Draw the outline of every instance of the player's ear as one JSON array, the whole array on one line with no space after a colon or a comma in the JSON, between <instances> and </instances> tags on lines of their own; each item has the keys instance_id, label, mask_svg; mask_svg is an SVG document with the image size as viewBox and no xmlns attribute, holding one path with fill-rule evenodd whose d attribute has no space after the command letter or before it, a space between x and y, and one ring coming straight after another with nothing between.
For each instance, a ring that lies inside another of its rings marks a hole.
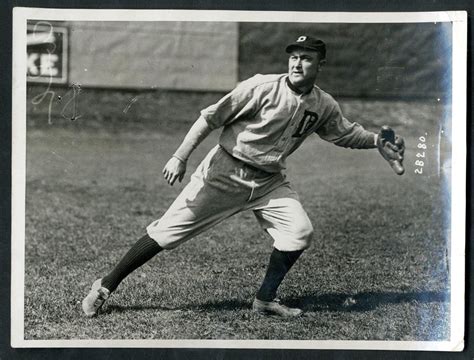
<instances>
[{"instance_id":1,"label":"player's ear","mask_svg":"<svg viewBox=\"0 0 474 360\"><path fill-rule=\"evenodd\" d=\"M323 66L326 64L326 59L323 59L319 61L318 67L318 71L321 71Z\"/></svg>"}]
</instances>

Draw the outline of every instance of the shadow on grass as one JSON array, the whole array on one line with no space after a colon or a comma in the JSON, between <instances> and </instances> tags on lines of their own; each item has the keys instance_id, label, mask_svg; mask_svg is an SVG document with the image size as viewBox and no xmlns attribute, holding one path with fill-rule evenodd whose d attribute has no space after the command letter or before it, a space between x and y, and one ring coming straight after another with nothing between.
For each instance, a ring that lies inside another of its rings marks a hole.
<instances>
[{"instance_id":1,"label":"shadow on grass","mask_svg":"<svg viewBox=\"0 0 474 360\"><path fill-rule=\"evenodd\" d=\"M361 312L374 310L379 306L388 304L415 303L440 303L449 301L449 292L421 291L419 292L364 292L356 294L344 294L338 293L318 295L309 295L298 297L288 298L284 300L284 304L301 308L307 312L330 311L340 312L342 311ZM238 308L251 307L249 302L230 300L226 300L217 302L210 302L196 306L189 306L188 309L197 308L208 310L234 310Z\"/></svg>"},{"instance_id":2,"label":"shadow on grass","mask_svg":"<svg viewBox=\"0 0 474 360\"><path fill-rule=\"evenodd\" d=\"M182 310L178 308L174 308L163 306L158 305L160 304L154 305L142 305L136 304L138 305L127 306L113 305L109 305L102 309L101 312L103 314L119 313L131 311L143 311L147 310L166 311L173 311Z\"/></svg>"},{"instance_id":3,"label":"shadow on grass","mask_svg":"<svg viewBox=\"0 0 474 360\"><path fill-rule=\"evenodd\" d=\"M449 292L419 291L421 292L364 292L356 294L333 294L311 295L287 299L288 305L301 307L304 311L311 311L315 312L320 311L340 311L363 312L373 310L380 306L390 304L413 303L440 303L449 301Z\"/></svg>"},{"instance_id":4,"label":"shadow on grass","mask_svg":"<svg viewBox=\"0 0 474 360\"><path fill-rule=\"evenodd\" d=\"M299 297L288 298L284 300L284 304L301 308L306 312L330 311L339 312L363 312L373 310L380 306L388 304L415 303L440 303L449 302L449 292L420 291L421 292L364 292L356 294L344 294L338 293L318 295L307 295ZM197 304L191 304L174 308L157 305L140 305L126 306L111 305L107 307L106 313L129 311L153 310L164 311L184 311L188 310L201 311L234 311L240 309L249 309L251 305L250 301L233 300L229 300L215 301Z\"/></svg>"},{"instance_id":5,"label":"shadow on grass","mask_svg":"<svg viewBox=\"0 0 474 360\"><path fill-rule=\"evenodd\" d=\"M102 310L102 313L121 313L127 311L143 311L147 310L168 311L185 311L189 310L198 311L209 311L234 310L246 308L250 308L250 302L247 302L235 300L226 300L218 302L212 302L197 304L192 304L186 305L179 307L168 307L159 305L159 300L157 300L157 305L139 305L139 304L130 306L110 305L106 307L106 309Z\"/></svg>"}]
</instances>

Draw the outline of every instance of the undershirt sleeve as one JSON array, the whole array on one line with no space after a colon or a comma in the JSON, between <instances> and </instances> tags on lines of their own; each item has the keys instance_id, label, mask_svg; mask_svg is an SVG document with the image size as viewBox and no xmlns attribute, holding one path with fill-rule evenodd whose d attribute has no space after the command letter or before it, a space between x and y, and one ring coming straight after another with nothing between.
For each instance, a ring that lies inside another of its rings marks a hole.
<instances>
[{"instance_id":1,"label":"undershirt sleeve","mask_svg":"<svg viewBox=\"0 0 474 360\"><path fill-rule=\"evenodd\" d=\"M186 162L191 154L195 149L209 134L212 131L203 117L199 117L197 121L191 127L181 144L175 152L173 156L182 161L182 162Z\"/></svg>"}]
</instances>

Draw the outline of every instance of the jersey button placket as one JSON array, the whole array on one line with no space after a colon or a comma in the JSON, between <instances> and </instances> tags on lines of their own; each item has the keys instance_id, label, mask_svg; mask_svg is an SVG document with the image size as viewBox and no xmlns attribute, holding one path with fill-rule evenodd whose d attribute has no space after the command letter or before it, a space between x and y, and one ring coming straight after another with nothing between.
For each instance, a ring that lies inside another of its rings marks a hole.
<instances>
[{"instance_id":1,"label":"jersey button placket","mask_svg":"<svg viewBox=\"0 0 474 360\"><path fill-rule=\"evenodd\" d=\"M297 99L297 105L296 109L291 118L282 138L283 146L283 151L287 151L291 146L291 139L297 125L297 119L299 116L301 106L303 102L301 94Z\"/></svg>"},{"instance_id":2,"label":"jersey button placket","mask_svg":"<svg viewBox=\"0 0 474 360\"><path fill-rule=\"evenodd\" d=\"M298 106L296 111L293 117L290 125L291 131L290 139L287 143L285 148L285 152L290 152L293 147L297 141L302 141L302 139L298 137L293 137L293 134L298 131L299 130L297 130L300 125L298 119L302 120L303 119L303 115L306 110L307 106L304 106L306 102L303 98L303 96L308 96L306 95L300 95L298 98Z\"/></svg>"}]
</instances>

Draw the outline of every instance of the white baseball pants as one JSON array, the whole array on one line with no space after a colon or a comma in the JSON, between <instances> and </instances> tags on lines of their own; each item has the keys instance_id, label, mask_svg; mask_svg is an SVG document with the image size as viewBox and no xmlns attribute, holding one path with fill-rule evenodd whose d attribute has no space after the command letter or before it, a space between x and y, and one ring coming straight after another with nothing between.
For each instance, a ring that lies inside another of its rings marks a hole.
<instances>
[{"instance_id":1,"label":"white baseball pants","mask_svg":"<svg viewBox=\"0 0 474 360\"><path fill-rule=\"evenodd\" d=\"M192 176L190 182L182 191L163 216L150 224L147 228L148 235L156 241L162 247L170 250L225 219L239 212L252 209L261 226L274 238L274 247L281 251L292 251L301 250L309 247L312 238L313 228L309 219L299 200L297 193L293 190L283 174L279 173L271 174L249 166L225 152L220 146L215 146L201 163Z\"/></svg>"}]
</instances>

